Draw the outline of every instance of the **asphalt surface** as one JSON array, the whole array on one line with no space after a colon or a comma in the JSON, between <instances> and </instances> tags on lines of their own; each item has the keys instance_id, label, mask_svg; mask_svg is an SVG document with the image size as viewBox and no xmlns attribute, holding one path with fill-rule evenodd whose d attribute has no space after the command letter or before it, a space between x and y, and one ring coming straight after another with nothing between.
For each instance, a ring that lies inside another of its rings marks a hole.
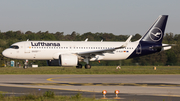
<instances>
[{"instance_id":1,"label":"asphalt surface","mask_svg":"<svg viewBox=\"0 0 180 101\"><path fill-rule=\"evenodd\" d=\"M48 90L54 91L56 95L68 95L73 96L77 94L77 93L81 93L84 97L94 97L98 99L102 98L102 90L106 90L107 92L106 97L109 99L113 99L115 96L114 92L116 89L120 91L121 92L117 95L119 96L121 101L137 100L138 101L172 101L180 101L180 75L0 75L0 91L4 91L7 92L6 95L14 95L16 96L23 95L31 93L42 93Z\"/></svg>"}]
</instances>

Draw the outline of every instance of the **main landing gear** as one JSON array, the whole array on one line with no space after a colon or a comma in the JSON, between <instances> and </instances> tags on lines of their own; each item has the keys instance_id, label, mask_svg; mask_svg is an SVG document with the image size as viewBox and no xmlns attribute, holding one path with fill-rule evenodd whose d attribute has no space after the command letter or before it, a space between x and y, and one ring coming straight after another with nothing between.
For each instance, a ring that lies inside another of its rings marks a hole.
<instances>
[{"instance_id":1,"label":"main landing gear","mask_svg":"<svg viewBox=\"0 0 180 101\"><path fill-rule=\"evenodd\" d=\"M91 65L90 64L86 64L85 67L85 69L91 69ZM79 64L75 67L78 69L82 69L82 65L80 64Z\"/></svg>"},{"instance_id":2,"label":"main landing gear","mask_svg":"<svg viewBox=\"0 0 180 101\"><path fill-rule=\"evenodd\" d=\"M75 67L78 69L82 69L82 65L78 63L79 64Z\"/></svg>"},{"instance_id":3,"label":"main landing gear","mask_svg":"<svg viewBox=\"0 0 180 101\"><path fill-rule=\"evenodd\" d=\"M91 69L91 64L90 66L88 57L85 57L84 62L86 62L85 69ZM78 66L77 64L76 68L81 69L82 67L82 65L78 63Z\"/></svg>"},{"instance_id":4,"label":"main landing gear","mask_svg":"<svg viewBox=\"0 0 180 101\"><path fill-rule=\"evenodd\" d=\"M85 67L85 69L91 69L91 65L90 64L86 64Z\"/></svg>"}]
</instances>

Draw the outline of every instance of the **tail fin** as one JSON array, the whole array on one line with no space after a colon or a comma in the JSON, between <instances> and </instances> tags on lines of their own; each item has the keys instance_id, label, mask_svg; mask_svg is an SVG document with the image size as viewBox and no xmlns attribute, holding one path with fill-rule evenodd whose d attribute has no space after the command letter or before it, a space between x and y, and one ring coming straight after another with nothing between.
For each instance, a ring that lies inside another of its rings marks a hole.
<instances>
[{"instance_id":1,"label":"tail fin","mask_svg":"<svg viewBox=\"0 0 180 101\"><path fill-rule=\"evenodd\" d=\"M140 41L146 41L144 42L154 43L161 44L162 42L163 37L164 35L166 24L168 17L168 15L160 15L153 25L151 27L147 32L142 38Z\"/></svg>"}]
</instances>

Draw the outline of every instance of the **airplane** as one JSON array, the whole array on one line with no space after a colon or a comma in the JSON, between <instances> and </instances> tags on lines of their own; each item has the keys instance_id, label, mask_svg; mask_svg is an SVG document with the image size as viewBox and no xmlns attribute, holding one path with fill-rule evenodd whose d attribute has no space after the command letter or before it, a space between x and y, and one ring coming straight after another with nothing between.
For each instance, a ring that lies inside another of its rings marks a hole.
<instances>
[{"instance_id":1,"label":"airplane","mask_svg":"<svg viewBox=\"0 0 180 101\"><path fill-rule=\"evenodd\" d=\"M14 59L21 59L25 60L24 67L25 68L29 67L28 66L28 60L47 60L47 64L50 66L76 66L76 68L82 68L82 65L79 63L82 61L86 62L85 68L90 70L91 66L88 61L112 60L122 60L137 57L146 55L154 53L171 49L172 45L166 44L162 44L162 40L164 35L166 25L168 17L168 15L160 15L147 32L147 33L138 40L134 42L131 42L132 35L124 42L116 42L96 41L88 41L88 37L85 41L28 41L30 40L15 43L13 44L2 52L3 56Z\"/></svg>"}]
</instances>

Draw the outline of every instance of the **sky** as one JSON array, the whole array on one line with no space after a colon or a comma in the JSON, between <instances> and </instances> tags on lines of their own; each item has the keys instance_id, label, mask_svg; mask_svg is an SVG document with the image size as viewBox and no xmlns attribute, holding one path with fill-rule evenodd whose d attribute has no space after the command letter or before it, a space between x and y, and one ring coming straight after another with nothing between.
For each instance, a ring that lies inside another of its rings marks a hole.
<instances>
[{"instance_id":1,"label":"sky","mask_svg":"<svg viewBox=\"0 0 180 101\"><path fill-rule=\"evenodd\" d=\"M144 35L146 32L158 17L160 15L169 15L168 21L165 32L167 33L171 32L175 34L180 34L180 10L180 0L0 0L0 28L1 32L12 31L20 31L24 32L29 31L35 32L42 31L42 32L49 31L50 33L63 32L66 34L70 34L74 31L81 34L88 32L96 33L97 32L108 33L112 33L116 35L134 35L137 33Z\"/></svg>"}]
</instances>

